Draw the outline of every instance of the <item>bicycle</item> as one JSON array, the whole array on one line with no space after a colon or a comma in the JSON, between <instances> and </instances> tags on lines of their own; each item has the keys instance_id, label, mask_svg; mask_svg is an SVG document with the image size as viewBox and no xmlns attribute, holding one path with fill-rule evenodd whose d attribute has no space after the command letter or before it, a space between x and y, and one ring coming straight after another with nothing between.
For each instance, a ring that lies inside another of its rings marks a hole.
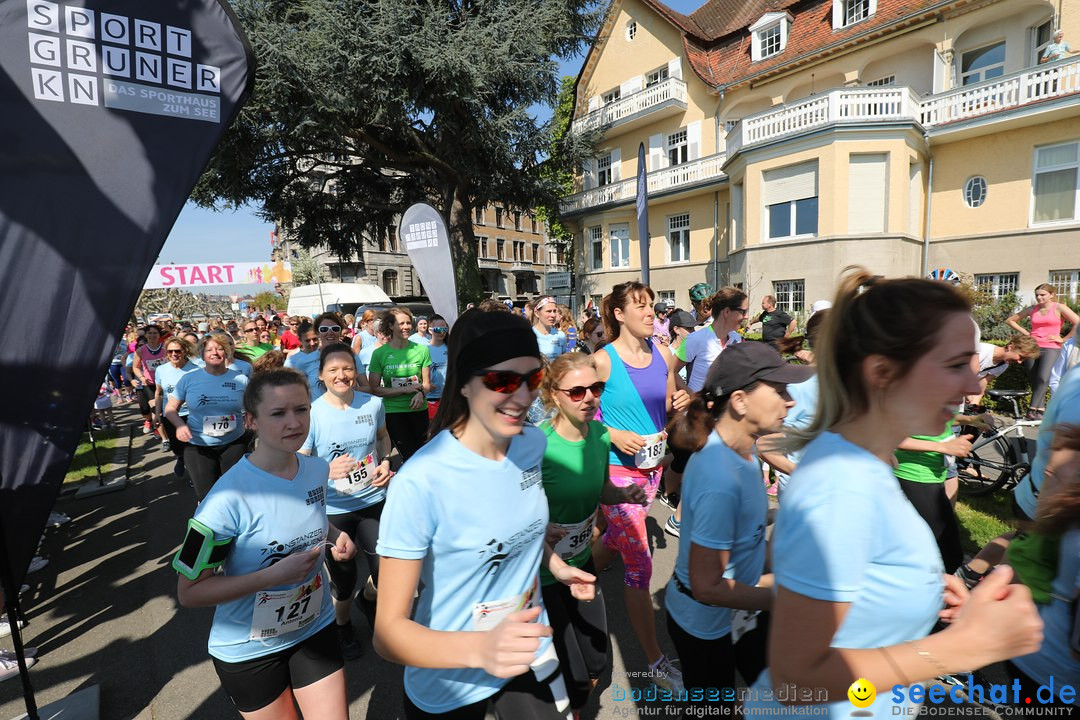
<instances>
[{"instance_id":1,"label":"bicycle","mask_svg":"<svg viewBox=\"0 0 1080 720\"><path fill-rule=\"evenodd\" d=\"M1028 448L1028 440L1023 434L1023 429L1041 425L1042 420L1026 420L1022 418L1017 403L1017 398L1026 396L1027 392L1019 390L989 390L986 394L991 398L1010 401L1012 407L1012 424L1004 424L984 433L973 444L969 457L956 459L960 494L974 497L988 495L1000 489L1012 489L1022 481L1030 471L1032 453Z\"/></svg>"}]
</instances>

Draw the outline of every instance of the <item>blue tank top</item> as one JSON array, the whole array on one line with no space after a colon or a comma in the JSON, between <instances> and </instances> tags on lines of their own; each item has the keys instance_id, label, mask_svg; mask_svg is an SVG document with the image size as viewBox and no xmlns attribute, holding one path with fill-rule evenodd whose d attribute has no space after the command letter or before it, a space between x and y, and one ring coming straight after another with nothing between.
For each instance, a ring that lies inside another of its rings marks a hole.
<instances>
[{"instance_id":1,"label":"blue tank top","mask_svg":"<svg viewBox=\"0 0 1080 720\"><path fill-rule=\"evenodd\" d=\"M666 425L667 380L668 368L660 352L654 347L651 339L645 339L651 351L651 362L646 368L636 368L625 364L612 345L605 345L602 349L611 357L611 372L600 400L599 418L608 427L631 431L643 436L651 435L662 431ZM635 467L634 457L620 452L612 445L609 457L609 464Z\"/></svg>"}]
</instances>

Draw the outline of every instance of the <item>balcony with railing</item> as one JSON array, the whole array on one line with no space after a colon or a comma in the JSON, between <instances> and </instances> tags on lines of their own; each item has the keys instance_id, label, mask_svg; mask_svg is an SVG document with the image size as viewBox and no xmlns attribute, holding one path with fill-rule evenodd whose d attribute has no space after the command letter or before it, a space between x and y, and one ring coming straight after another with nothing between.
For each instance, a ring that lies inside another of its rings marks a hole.
<instances>
[{"instance_id":1,"label":"balcony with railing","mask_svg":"<svg viewBox=\"0 0 1080 720\"><path fill-rule=\"evenodd\" d=\"M478 267L482 269L500 269L499 259L488 257L478 258Z\"/></svg>"},{"instance_id":2,"label":"balcony with railing","mask_svg":"<svg viewBox=\"0 0 1080 720\"><path fill-rule=\"evenodd\" d=\"M518 273L531 273L535 271L534 267L532 262L524 259L515 259L512 263L511 268L511 272Z\"/></svg>"},{"instance_id":3,"label":"balcony with railing","mask_svg":"<svg viewBox=\"0 0 1080 720\"><path fill-rule=\"evenodd\" d=\"M686 84L678 78L669 78L663 81L603 106L573 121L572 131L576 133L602 128L627 130L645 122L651 122L669 115L677 114L686 110L687 93Z\"/></svg>"},{"instance_id":4,"label":"balcony with railing","mask_svg":"<svg viewBox=\"0 0 1080 720\"><path fill-rule=\"evenodd\" d=\"M647 176L647 187L650 194L686 189L705 182L720 180L726 177L721 169L725 159L724 152L685 163L649 172ZM568 214L578 212L599 206L631 201L636 197L636 178L625 180L594 188L563 198L560 204L561 212Z\"/></svg>"}]
</instances>

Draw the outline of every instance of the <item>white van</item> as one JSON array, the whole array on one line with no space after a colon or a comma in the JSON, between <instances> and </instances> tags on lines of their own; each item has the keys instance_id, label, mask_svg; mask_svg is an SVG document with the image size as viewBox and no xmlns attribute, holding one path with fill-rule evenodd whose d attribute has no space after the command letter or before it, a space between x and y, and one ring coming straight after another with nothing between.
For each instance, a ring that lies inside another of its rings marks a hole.
<instances>
[{"instance_id":1,"label":"white van","mask_svg":"<svg viewBox=\"0 0 1080 720\"><path fill-rule=\"evenodd\" d=\"M376 285L359 283L323 283L319 285L298 286L291 289L288 307L289 316L298 315L314 318L326 310L337 312L341 314L355 313L357 306L378 306L389 308L395 306L388 295Z\"/></svg>"}]
</instances>

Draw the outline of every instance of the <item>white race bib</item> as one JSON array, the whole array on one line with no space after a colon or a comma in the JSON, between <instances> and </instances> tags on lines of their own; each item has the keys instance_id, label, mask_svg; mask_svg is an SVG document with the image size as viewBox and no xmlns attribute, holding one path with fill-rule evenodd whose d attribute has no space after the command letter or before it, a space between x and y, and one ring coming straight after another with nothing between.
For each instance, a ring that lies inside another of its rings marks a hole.
<instances>
[{"instance_id":1,"label":"white race bib","mask_svg":"<svg viewBox=\"0 0 1080 720\"><path fill-rule=\"evenodd\" d=\"M152 370L153 370L167 363L167 359L163 357L159 358L152 359L147 362L147 366Z\"/></svg>"},{"instance_id":2,"label":"white race bib","mask_svg":"<svg viewBox=\"0 0 1080 720\"><path fill-rule=\"evenodd\" d=\"M635 466L639 469L648 470L657 467L663 459L666 453L666 432L662 432L646 436L644 438L646 445L634 455Z\"/></svg>"},{"instance_id":3,"label":"white race bib","mask_svg":"<svg viewBox=\"0 0 1080 720\"><path fill-rule=\"evenodd\" d=\"M229 415L216 415L204 417L202 434L211 437L222 437L226 435L237 426L237 417L234 413Z\"/></svg>"},{"instance_id":4,"label":"white race bib","mask_svg":"<svg viewBox=\"0 0 1080 720\"><path fill-rule=\"evenodd\" d=\"M761 611L731 610L731 639L733 644L738 642L742 635L756 628L757 626L757 617Z\"/></svg>"},{"instance_id":5,"label":"white race bib","mask_svg":"<svg viewBox=\"0 0 1080 720\"><path fill-rule=\"evenodd\" d=\"M564 560L569 560L579 555L590 547L595 523L595 513L577 524L563 524L555 523L556 526L566 530L566 534L557 543L552 549L557 554Z\"/></svg>"},{"instance_id":6,"label":"white race bib","mask_svg":"<svg viewBox=\"0 0 1080 720\"><path fill-rule=\"evenodd\" d=\"M420 383L419 377L414 375L415 376L403 377L394 377L390 378L392 388L402 388L419 387Z\"/></svg>"},{"instance_id":7,"label":"white race bib","mask_svg":"<svg viewBox=\"0 0 1080 720\"><path fill-rule=\"evenodd\" d=\"M486 631L493 628L509 615L520 610L531 608L536 602L539 589L539 575L533 585L525 592L515 596L490 602L473 604L473 631Z\"/></svg>"},{"instance_id":8,"label":"white race bib","mask_svg":"<svg viewBox=\"0 0 1080 720\"><path fill-rule=\"evenodd\" d=\"M285 590L275 591L260 591L255 594L254 607L249 638L253 641L276 637L302 629L315 621L321 612L324 584L321 571L311 582Z\"/></svg>"},{"instance_id":9,"label":"white race bib","mask_svg":"<svg viewBox=\"0 0 1080 720\"><path fill-rule=\"evenodd\" d=\"M336 491L344 495L355 495L370 487L375 478L375 473L378 463L378 459L376 453L370 453L357 462L357 466L345 477L331 481Z\"/></svg>"}]
</instances>

